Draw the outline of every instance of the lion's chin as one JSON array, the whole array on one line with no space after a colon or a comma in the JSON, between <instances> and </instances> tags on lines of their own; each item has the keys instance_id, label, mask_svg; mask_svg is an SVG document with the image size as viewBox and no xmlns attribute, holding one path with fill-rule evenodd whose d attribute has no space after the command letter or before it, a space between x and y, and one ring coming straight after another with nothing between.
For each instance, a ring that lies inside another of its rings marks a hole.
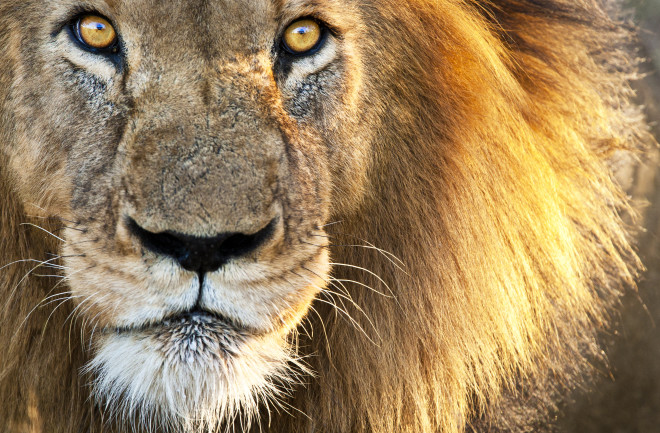
<instances>
[{"instance_id":1,"label":"lion's chin","mask_svg":"<svg viewBox=\"0 0 660 433\"><path fill-rule=\"evenodd\" d=\"M146 426L195 431L211 430L227 419L240 419L249 424L256 415L259 403L276 400L296 379L301 366L286 339L276 334L255 335L235 327L220 317L202 313L189 313L143 328L119 330L101 335L97 340L95 356L85 368L93 377L93 391L96 398L112 415L129 414L131 419Z\"/></svg>"}]
</instances>

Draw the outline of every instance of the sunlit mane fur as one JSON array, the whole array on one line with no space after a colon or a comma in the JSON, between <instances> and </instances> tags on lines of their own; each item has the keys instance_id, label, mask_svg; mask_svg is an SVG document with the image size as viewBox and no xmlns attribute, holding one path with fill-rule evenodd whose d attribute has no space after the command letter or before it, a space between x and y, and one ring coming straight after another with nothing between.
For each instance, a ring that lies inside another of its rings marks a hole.
<instances>
[{"instance_id":1,"label":"sunlit mane fur","mask_svg":"<svg viewBox=\"0 0 660 433\"><path fill-rule=\"evenodd\" d=\"M554 412L556 399L577 385L590 357L599 353L594 331L607 324L609 308L617 302L622 286L632 285L637 263L619 215L628 205L618 186L613 183L607 159L620 149L635 149L639 144L638 111L629 105L628 73L631 63L622 49L627 37L593 1L447 1L381 2L362 20L379 24L379 39L365 44L379 77L391 77L392 93L373 102L382 116L368 199L356 214L336 218L342 222L328 228L335 244L344 245L366 240L404 260L406 267L403 273L374 250L336 247L332 252L336 262L358 265L383 277L397 301L356 287L353 298L365 313L346 307L376 343L371 342L356 328L321 304L328 341L317 335L309 344L318 355L312 361L319 378L293 402L315 421L286 419L284 431L308 431L292 427L300 422L335 432L443 431L540 429ZM386 287L367 273L338 265L335 278L365 282L387 293Z\"/></svg>"}]
</instances>

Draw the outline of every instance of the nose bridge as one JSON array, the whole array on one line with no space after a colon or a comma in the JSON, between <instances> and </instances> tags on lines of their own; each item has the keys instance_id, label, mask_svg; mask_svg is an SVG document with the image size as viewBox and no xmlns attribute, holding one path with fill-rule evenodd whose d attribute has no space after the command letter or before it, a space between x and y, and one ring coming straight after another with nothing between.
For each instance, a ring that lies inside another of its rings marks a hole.
<instances>
[{"instance_id":1,"label":"nose bridge","mask_svg":"<svg viewBox=\"0 0 660 433\"><path fill-rule=\"evenodd\" d=\"M268 90L264 88L263 76L252 71L237 71L233 68L234 76L228 76L226 67L214 74L196 75L189 77L162 77L159 83L160 89L149 89L149 109L137 107L136 113L145 113L137 122L128 153L127 176L131 177L133 173L147 173L138 179L125 183L132 215L146 229L156 232L166 230L205 236L226 231L251 233L255 227L262 227L274 218L274 198L283 159L284 145L278 128L261 101Z\"/></svg>"}]
</instances>

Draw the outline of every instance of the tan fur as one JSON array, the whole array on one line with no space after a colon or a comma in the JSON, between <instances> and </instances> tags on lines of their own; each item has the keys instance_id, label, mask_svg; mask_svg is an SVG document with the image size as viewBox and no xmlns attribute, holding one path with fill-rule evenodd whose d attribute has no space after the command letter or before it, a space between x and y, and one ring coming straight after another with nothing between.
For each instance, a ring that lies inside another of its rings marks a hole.
<instances>
[{"instance_id":1,"label":"tan fur","mask_svg":"<svg viewBox=\"0 0 660 433\"><path fill-rule=\"evenodd\" d=\"M639 265L619 214L628 210L627 200L613 179L608 161L616 152L636 149L643 138L638 111L628 103L632 63L621 50L628 37L593 0L413 0L402 2L379 0L136 1L12 0L0 2L0 147L1 276L0 427L11 432L54 432L183 431L250 428L281 432L400 432L524 431L549 429L560 395L580 384L592 358L601 355L595 338L625 287L633 285ZM153 324L194 304L197 276L145 249L127 227L128 216L150 232L173 231L199 237L226 232L254 233L270 221L277 221L272 237L262 248L205 277L204 307L231 319L240 329L221 365L201 360L199 369L161 367L155 337L137 333L117 337L114 330ZM124 58L113 60L85 52L73 44L64 24L82 10L108 16L121 36ZM312 15L334 29L320 53L285 66L276 41L284 28L296 18ZM167 411L171 400L198 421ZM136 382L152 379L151 398ZM191 400L176 400L187 382ZM300 356L314 373L299 370ZM129 349L140 347L133 365Z\"/></svg>"}]
</instances>

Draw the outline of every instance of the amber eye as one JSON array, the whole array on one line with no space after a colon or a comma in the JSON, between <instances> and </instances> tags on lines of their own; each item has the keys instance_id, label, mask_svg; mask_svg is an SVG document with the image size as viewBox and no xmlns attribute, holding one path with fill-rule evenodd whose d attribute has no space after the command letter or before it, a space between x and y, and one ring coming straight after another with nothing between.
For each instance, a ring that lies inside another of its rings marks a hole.
<instances>
[{"instance_id":1,"label":"amber eye","mask_svg":"<svg viewBox=\"0 0 660 433\"><path fill-rule=\"evenodd\" d=\"M86 15L79 18L74 25L74 30L79 41L87 47L96 50L105 50L114 48L117 38L116 32L113 27L105 18L94 15Z\"/></svg>"},{"instance_id":2,"label":"amber eye","mask_svg":"<svg viewBox=\"0 0 660 433\"><path fill-rule=\"evenodd\" d=\"M301 19L288 26L283 35L283 44L285 49L291 53L296 55L311 54L317 51L321 44L323 36L323 29L319 23L311 19Z\"/></svg>"}]
</instances>

